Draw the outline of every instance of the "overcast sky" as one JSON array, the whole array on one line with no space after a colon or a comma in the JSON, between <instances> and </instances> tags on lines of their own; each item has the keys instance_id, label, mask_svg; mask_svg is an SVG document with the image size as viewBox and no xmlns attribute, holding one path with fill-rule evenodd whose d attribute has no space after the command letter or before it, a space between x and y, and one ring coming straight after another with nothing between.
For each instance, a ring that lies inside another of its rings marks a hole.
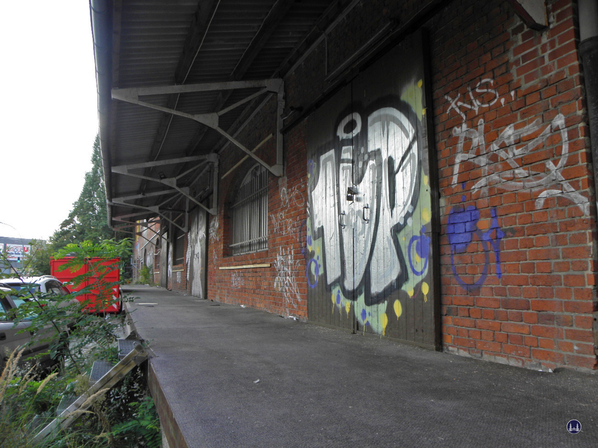
<instances>
[{"instance_id":1,"label":"overcast sky","mask_svg":"<svg viewBox=\"0 0 598 448\"><path fill-rule=\"evenodd\" d=\"M20 0L3 2L0 18L0 52L1 56L0 85L1 90L0 149L1 170L0 179L1 198L0 219L0 236L24 238L48 239L66 218L82 189L85 173L90 170L93 143L98 130L96 85L89 8L87 0Z\"/></svg>"}]
</instances>

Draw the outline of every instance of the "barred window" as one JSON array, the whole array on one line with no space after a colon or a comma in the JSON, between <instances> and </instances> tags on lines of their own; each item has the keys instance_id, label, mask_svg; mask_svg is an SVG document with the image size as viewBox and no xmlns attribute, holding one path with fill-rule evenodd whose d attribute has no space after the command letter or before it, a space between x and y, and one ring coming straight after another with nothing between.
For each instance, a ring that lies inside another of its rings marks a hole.
<instances>
[{"instance_id":1,"label":"barred window","mask_svg":"<svg viewBox=\"0 0 598 448\"><path fill-rule=\"evenodd\" d=\"M268 171L258 163L247 173L240 186L232 206L232 242L231 247L233 256L267 249L268 237Z\"/></svg>"}]
</instances>

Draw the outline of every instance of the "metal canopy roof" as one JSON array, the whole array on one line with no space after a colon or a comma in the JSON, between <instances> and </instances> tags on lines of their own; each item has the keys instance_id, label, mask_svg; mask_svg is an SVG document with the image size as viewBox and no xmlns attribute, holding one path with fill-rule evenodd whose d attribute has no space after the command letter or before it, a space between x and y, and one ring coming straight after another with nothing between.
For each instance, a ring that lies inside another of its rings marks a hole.
<instances>
[{"instance_id":1,"label":"metal canopy roof","mask_svg":"<svg viewBox=\"0 0 598 448\"><path fill-rule=\"evenodd\" d=\"M271 95L278 95L279 135L280 131L284 89L281 79L348 4L349 0L90 0L95 51L101 143L110 223L115 228L129 227L136 221L159 216L185 230L186 224L174 218L199 206L215 214L217 201L218 155L228 141L227 151L251 151L233 137L249 112L256 110ZM282 175L282 139L277 135L277 162L272 167L257 159L275 175Z\"/></svg>"}]
</instances>

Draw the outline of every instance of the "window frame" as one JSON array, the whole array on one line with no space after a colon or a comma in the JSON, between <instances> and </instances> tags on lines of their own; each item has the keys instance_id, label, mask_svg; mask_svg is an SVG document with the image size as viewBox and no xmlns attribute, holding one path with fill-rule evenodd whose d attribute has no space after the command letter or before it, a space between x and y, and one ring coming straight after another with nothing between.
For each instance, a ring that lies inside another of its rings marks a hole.
<instances>
[{"instance_id":1,"label":"window frame","mask_svg":"<svg viewBox=\"0 0 598 448\"><path fill-rule=\"evenodd\" d=\"M229 247L233 256L242 255L267 250L269 233L268 229L269 219L268 209L269 171L260 164L255 164L249 169L236 190L234 199L230 207L232 216L231 235Z\"/></svg>"}]
</instances>

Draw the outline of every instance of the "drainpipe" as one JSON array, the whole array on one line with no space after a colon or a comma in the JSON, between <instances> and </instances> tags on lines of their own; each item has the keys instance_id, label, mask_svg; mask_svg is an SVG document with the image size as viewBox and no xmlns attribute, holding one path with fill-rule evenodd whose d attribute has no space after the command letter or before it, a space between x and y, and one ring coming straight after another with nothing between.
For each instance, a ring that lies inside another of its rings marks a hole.
<instances>
[{"instance_id":1,"label":"drainpipe","mask_svg":"<svg viewBox=\"0 0 598 448\"><path fill-rule=\"evenodd\" d=\"M580 33L580 41L579 52L581 57L583 69L588 113L590 137L590 143L592 155L595 187L595 195L598 190L598 0L578 0L579 25ZM595 352L598 356L598 302L594 302L594 342Z\"/></svg>"}]
</instances>

